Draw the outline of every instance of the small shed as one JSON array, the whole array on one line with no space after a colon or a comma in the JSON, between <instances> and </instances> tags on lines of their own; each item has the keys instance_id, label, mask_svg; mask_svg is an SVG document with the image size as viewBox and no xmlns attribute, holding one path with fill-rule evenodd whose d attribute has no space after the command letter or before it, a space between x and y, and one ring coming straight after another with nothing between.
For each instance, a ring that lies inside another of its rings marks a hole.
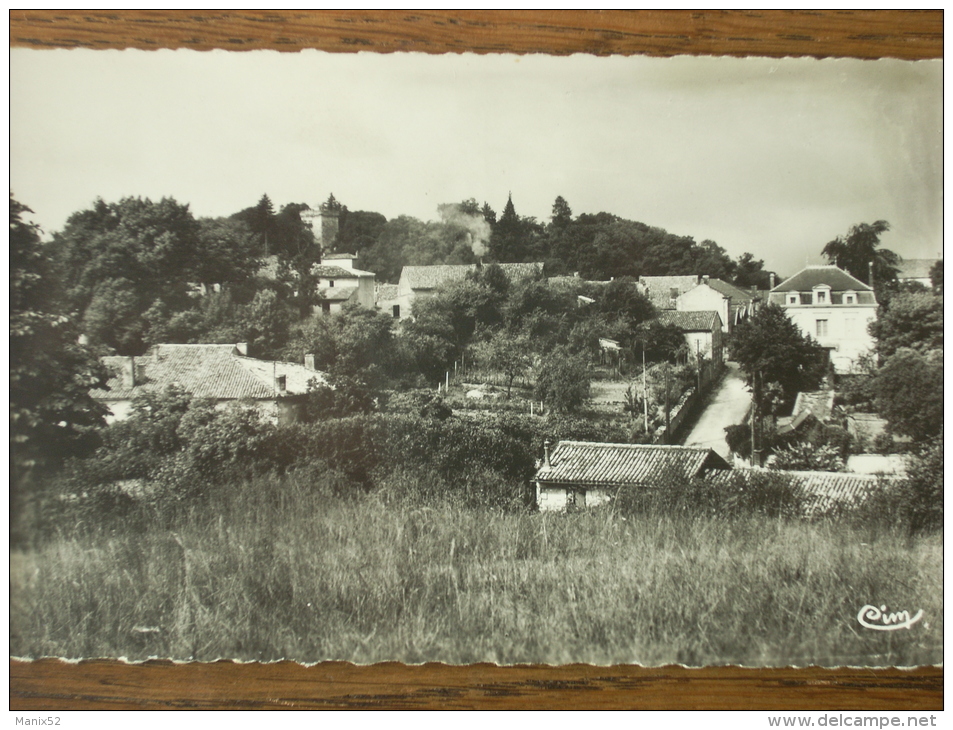
<instances>
[{"instance_id":1,"label":"small shed","mask_svg":"<svg viewBox=\"0 0 953 730\"><path fill-rule=\"evenodd\" d=\"M537 506L541 511L570 510L607 504L618 490L632 488L662 488L673 479L688 481L699 477L710 470L728 470L731 466L711 448L664 445L646 445L569 441L560 441L553 450L548 443L544 448L544 458L534 477Z\"/></svg>"}]
</instances>

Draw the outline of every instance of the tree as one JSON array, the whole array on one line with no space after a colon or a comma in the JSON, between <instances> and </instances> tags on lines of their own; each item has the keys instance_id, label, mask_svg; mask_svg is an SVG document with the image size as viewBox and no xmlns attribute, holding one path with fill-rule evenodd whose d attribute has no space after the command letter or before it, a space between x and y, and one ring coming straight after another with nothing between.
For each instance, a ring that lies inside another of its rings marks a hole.
<instances>
[{"instance_id":1,"label":"tree","mask_svg":"<svg viewBox=\"0 0 953 730\"><path fill-rule=\"evenodd\" d=\"M233 219L241 221L247 224L257 242L259 255L266 256L273 254L274 224L275 217L273 204L267 194L263 194L256 205L245 209L231 216Z\"/></svg>"},{"instance_id":2,"label":"tree","mask_svg":"<svg viewBox=\"0 0 953 730\"><path fill-rule=\"evenodd\" d=\"M253 233L246 223L232 218L203 218L198 221L199 226L193 272L194 281L204 285L210 289L214 284L226 285L231 284L238 285L247 284L257 272L260 267L257 244Z\"/></svg>"},{"instance_id":3,"label":"tree","mask_svg":"<svg viewBox=\"0 0 953 730\"><path fill-rule=\"evenodd\" d=\"M558 229L563 229L572 223L572 211L566 200L561 195L556 198L552 208L551 223L552 227Z\"/></svg>"},{"instance_id":4,"label":"tree","mask_svg":"<svg viewBox=\"0 0 953 730\"><path fill-rule=\"evenodd\" d=\"M535 253L535 247L537 240L542 234L542 227L532 218L522 218L517 215L510 193L502 214L497 222L492 227L492 233L489 245L489 251L495 260L502 263L531 261Z\"/></svg>"},{"instance_id":5,"label":"tree","mask_svg":"<svg viewBox=\"0 0 953 730\"><path fill-rule=\"evenodd\" d=\"M89 334L91 344L115 348L122 354L140 354L145 341L135 331L145 329L144 325L134 321L159 301L173 312L190 307L190 283L195 282L200 228L187 206L167 197L157 202L139 198L125 198L117 203L96 202L91 210L78 212L70 216L62 232L54 235L53 249L60 278L65 284L64 300L70 309L78 312L81 319L101 322L113 308L123 321L120 332L114 334L106 327ZM109 301L114 294L123 300L118 303Z\"/></svg>"},{"instance_id":6,"label":"tree","mask_svg":"<svg viewBox=\"0 0 953 730\"><path fill-rule=\"evenodd\" d=\"M727 281L732 280L735 276L737 265L730 257L726 251L713 240L704 240L694 248L692 256L693 260L693 267L691 271L700 275L705 275Z\"/></svg>"},{"instance_id":7,"label":"tree","mask_svg":"<svg viewBox=\"0 0 953 730\"><path fill-rule=\"evenodd\" d=\"M909 436L918 442L941 434L943 422L943 398L939 397L943 390L943 353L939 349L923 353L907 348L901 348L892 355L878 372L874 380L877 411L887 420L889 429L892 433Z\"/></svg>"},{"instance_id":8,"label":"tree","mask_svg":"<svg viewBox=\"0 0 953 730\"><path fill-rule=\"evenodd\" d=\"M655 308L651 301L636 281L630 277L617 277L605 286L602 296L597 303L598 311L606 315L612 320L620 321L627 327L632 328L655 317L657 313Z\"/></svg>"},{"instance_id":9,"label":"tree","mask_svg":"<svg viewBox=\"0 0 953 730\"><path fill-rule=\"evenodd\" d=\"M827 356L825 350L809 337L805 337L779 306L773 304L762 308L756 314L737 326L730 343L731 358L738 362L745 374L747 383L752 392L753 413L751 420L752 441L756 450L760 451L762 445L758 436L765 414L777 408L771 402L776 399L771 384L776 384L780 389L780 397L790 402L798 391L814 389L823 377Z\"/></svg>"},{"instance_id":10,"label":"tree","mask_svg":"<svg viewBox=\"0 0 953 730\"><path fill-rule=\"evenodd\" d=\"M740 255L735 263L734 285L746 288L754 286L760 289L769 289L771 272L765 271L763 260L756 260L751 253L745 252ZM776 276L776 282L781 281Z\"/></svg>"},{"instance_id":11,"label":"tree","mask_svg":"<svg viewBox=\"0 0 953 730\"><path fill-rule=\"evenodd\" d=\"M590 377L588 363L582 356L572 354L567 350L560 348L547 355L538 368L534 393L536 398L544 402L549 408L558 413L570 413L579 410L590 397Z\"/></svg>"},{"instance_id":12,"label":"tree","mask_svg":"<svg viewBox=\"0 0 953 730\"><path fill-rule=\"evenodd\" d=\"M879 248L881 235L889 230L889 223L883 219L870 224L862 223L851 227L846 236L840 236L826 244L822 250L829 263L836 265L860 280L877 287L888 282L895 281L899 270L900 257L891 250ZM873 264L874 282L870 281L869 267Z\"/></svg>"},{"instance_id":13,"label":"tree","mask_svg":"<svg viewBox=\"0 0 953 730\"><path fill-rule=\"evenodd\" d=\"M803 336L797 326L787 316L782 308L776 305L769 305L762 308L754 315L737 326L733 334L730 346L731 358L739 363L746 376L749 386L754 387L757 376L758 383L776 383L780 385L786 398L790 398L800 391L815 388L823 377L826 353L812 338Z\"/></svg>"},{"instance_id":14,"label":"tree","mask_svg":"<svg viewBox=\"0 0 953 730\"><path fill-rule=\"evenodd\" d=\"M66 457L89 450L96 443L95 430L103 425L107 409L90 394L91 389L106 387L108 372L91 350L79 343L79 334L72 319L55 309L48 296L52 266L36 226L23 220L23 214L33 212L10 195L10 420L11 474L13 486L19 486L34 467L54 464Z\"/></svg>"},{"instance_id":15,"label":"tree","mask_svg":"<svg viewBox=\"0 0 953 730\"><path fill-rule=\"evenodd\" d=\"M929 273L932 286L935 292L939 294L943 294L943 262L942 259L937 261L932 265Z\"/></svg>"},{"instance_id":16,"label":"tree","mask_svg":"<svg viewBox=\"0 0 953 730\"><path fill-rule=\"evenodd\" d=\"M339 312L314 318L305 325L286 350L288 358L300 362L305 354L314 354L316 368L328 372L338 378L357 378L371 387L380 387L389 374L395 351L393 327L394 319L389 315L348 302Z\"/></svg>"},{"instance_id":17,"label":"tree","mask_svg":"<svg viewBox=\"0 0 953 730\"><path fill-rule=\"evenodd\" d=\"M507 378L507 398L511 395L513 381L528 370L532 363L531 340L524 334L507 330L501 329L478 348L478 357L486 368L502 373Z\"/></svg>"},{"instance_id":18,"label":"tree","mask_svg":"<svg viewBox=\"0 0 953 730\"><path fill-rule=\"evenodd\" d=\"M930 292L896 293L890 300L889 308L881 312L880 317L869 324L869 332L877 341L876 349L883 362L901 348L911 348L920 352L943 348L943 298Z\"/></svg>"}]
</instances>

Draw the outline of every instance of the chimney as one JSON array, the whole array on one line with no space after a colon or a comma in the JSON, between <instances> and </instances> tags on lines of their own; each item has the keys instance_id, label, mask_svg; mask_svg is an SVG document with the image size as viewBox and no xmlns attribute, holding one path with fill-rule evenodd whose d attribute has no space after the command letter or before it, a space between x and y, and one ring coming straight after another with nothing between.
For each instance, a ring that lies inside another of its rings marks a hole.
<instances>
[{"instance_id":1,"label":"chimney","mask_svg":"<svg viewBox=\"0 0 953 730\"><path fill-rule=\"evenodd\" d=\"M122 387L125 389L133 389L136 385L136 368L135 357L131 356L123 359L121 367L121 375Z\"/></svg>"},{"instance_id":2,"label":"chimney","mask_svg":"<svg viewBox=\"0 0 953 730\"><path fill-rule=\"evenodd\" d=\"M703 284L708 285L710 276L706 275L704 275L703 274L702 279Z\"/></svg>"},{"instance_id":3,"label":"chimney","mask_svg":"<svg viewBox=\"0 0 953 730\"><path fill-rule=\"evenodd\" d=\"M304 355L304 364L307 369L314 371L315 369L315 355L310 353Z\"/></svg>"},{"instance_id":4,"label":"chimney","mask_svg":"<svg viewBox=\"0 0 953 730\"><path fill-rule=\"evenodd\" d=\"M244 356L248 356L248 342L240 342L236 344L236 349L239 355Z\"/></svg>"},{"instance_id":5,"label":"chimney","mask_svg":"<svg viewBox=\"0 0 953 730\"><path fill-rule=\"evenodd\" d=\"M284 394L287 392L286 383L286 375L277 375L275 379L276 389L279 394Z\"/></svg>"},{"instance_id":6,"label":"chimney","mask_svg":"<svg viewBox=\"0 0 953 730\"><path fill-rule=\"evenodd\" d=\"M769 288L773 290L775 288L776 284L776 276L774 272L770 272L769 277Z\"/></svg>"},{"instance_id":7,"label":"chimney","mask_svg":"<svg viewBox=\"0 0 953 730\"><path fill-rule=\"evenodd\" d=\"M546 468L550 468L551 466L550 454L551 442L547 439L544 443L544 460L543 464Z\"/></svg>"},{"instance_id":8,"label":"chimney","mask_svg":"<svg viewBox=\"0 0 953 730\"><path fill-rule=\"evenodd\" d=\"M870 261L868 265L869 273L869 286L873 289L875 285L874 278L874 262Z\"/></svg>"}]
</instances>

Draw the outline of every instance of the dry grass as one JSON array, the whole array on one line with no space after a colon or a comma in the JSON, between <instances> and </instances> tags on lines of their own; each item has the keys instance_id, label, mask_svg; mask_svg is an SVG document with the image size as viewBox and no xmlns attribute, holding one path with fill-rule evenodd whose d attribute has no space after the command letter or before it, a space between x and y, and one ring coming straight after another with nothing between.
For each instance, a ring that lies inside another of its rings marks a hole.
<instances>
[{"instance_id":1,"label":"dry grass","mask_svg":"<svg viewBox=\"0 0 953 730\"><path fill-rule=\"evenodd\" d=\"M173 529L116 518L81 533L72 529L11 556L11 653L17 656L214 658L426 662L711 664L782 665L918 665L942 662L942 548L940 535L912 538L900 532L867 530L831 522L809 523L754 517L731 519L646 514L625 519L608 511L568 515L473 510L451 505L388 504L380 494L348 501L275 480L240 486L202 512L180 519ZM909 630L877 632L861 628L855 616L866 603L924 612L924 619Z\"/></svg>"}]
</instances>

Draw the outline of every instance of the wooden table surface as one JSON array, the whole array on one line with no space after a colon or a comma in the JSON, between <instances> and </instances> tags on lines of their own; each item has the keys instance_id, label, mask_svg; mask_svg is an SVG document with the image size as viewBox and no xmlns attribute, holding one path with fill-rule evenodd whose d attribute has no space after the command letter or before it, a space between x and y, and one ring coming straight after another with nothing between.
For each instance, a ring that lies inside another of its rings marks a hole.
<instances>
[{"instance_id":1,"label":"wooden table surface","mask_svg":"<svg viewBox=\"0 0 953 730\"><path fill-rule=\"evenodd\" d=\"M68 664L54 660L10 661L10 710L125 709L458 709L592 709L937 710L943 707L943 670L935 666L904 670L833 669L647 668L628 666L501 667L385 664L361 667L339 662L306 667L287 662L272 664L176 664L161 662L129 665L109 660ZM296 51L306 47L336 52L373 51L568 53L669 55L690 54L926 59L942 57L943 11L108 11L10 10L11 47L171 48Z\"/></svg>"}]
</instances>

